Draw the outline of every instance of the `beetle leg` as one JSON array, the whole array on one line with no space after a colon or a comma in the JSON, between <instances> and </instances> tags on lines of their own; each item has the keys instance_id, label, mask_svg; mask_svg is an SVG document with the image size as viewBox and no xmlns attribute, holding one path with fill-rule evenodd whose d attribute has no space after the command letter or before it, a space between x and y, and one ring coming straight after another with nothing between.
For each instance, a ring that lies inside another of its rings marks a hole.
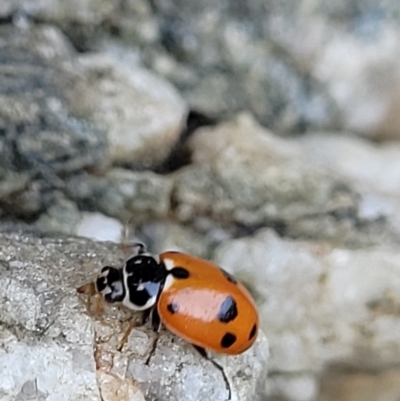
<instances>
[{"instance_id":1,"label":"beetle leg","mask_svg":"<svg viewBox=\"0 0 400 401\"><path fill-rule=\"evenodd\" d=\"M145 363L145 365L149 366L150 361L154 354L157 347L158 342L159 338L159 333L155 333L155 337L153 341L153 342L149 355L146 360Z\"/></svg>"},{"instance_id":2,"label":"beetle leg","mask_svg":"<svg viewBox=\"0 0 400 401\"><path fill-rule=\"evenodd\" d=\"M150 312L149 316L151 320L151 324L155 337L148 357L145 362L145 365L149 365L149 363L156 350L159 338L159 334L161 327L161 321L156 307L155 307L150 310Z\"/></svg>"},{"instance_id":3,"label":"beetle leg","mask_svg":"<svg viewBox=\"0 0 400 401\"><path fill-rule=\"evenodd\" d=\"M141 319L141 325L144 325L149 321L151 313L151 309L146 309L148 310L143 311Z\"/></svg>"},{"instance_id":4,"label":"beetle leg","mask_svg":"<svg viewBox=\"0 0 400 401\"><path fill-rule=\"evenodd\" d=\"M105 306L105 302L103 297L96 291L95 284L93 282L82 285L78 288L77 293L87 295L87 298L85 302L87 310L93 315L100 315L104 314Z\"/></svg>"},{"instance_id":5,"label":"beetle leg","mask_svg":"<svg viewBox=\"0 0 400 401\"><path fill-rule=\"evenodd\" d=\"M227 377L222 366L209 357L206 350L202 347L192 344L194 348L198 351L201 356L212 363L221 373L223 377L227 391L228 391L228 400L231 400L231 387Z\"/></svg>"},{"instance_id":6,"label":"beetle leg","mask_svg":"<svg viewBox=\"0 0 400 401\"><path fill-rule=\"evenodd\" d=\"M129 320L128 328L126 329L124 334L121 340L117 349L119 351L121 351L126 343L132 331L137 325L137 324L136 320L132 318L132 319Z\"/></svg>"},{"instance_id":7,"label":"beetle leg","mask_svg":"<svg viewBox=\"0 0 400 401\"><path fill-rule=\"evenodd\" d=\"M202 357L208 360L209 359L207 353L205 349L199 346L192 344L193 346L199 353Z\"/></svg>"},{"instance_id":8,"label":"beetle leg","mask_svg":"<svg viewBox=\"0 0 400 401\"><path fill-rule=\"evenodd\" d=\"M90 283L85 284L77 288L77 292L81 294L86 294L90 296L92 296L96 294L96 290L95 287L94 282L90 282Z\"/></svg>"},{"instance_id":9,"label":"beetle leg","mask_svg":"<svg viewBox=\"0 0 400 401\"><path fill-rule=\"evenodd\" d=\"M156 307L155 307L151 310L150 315L151 313L151 322L152 328L154 332L159 333L159 332L161 328L161 321Z\"/></svg>"}]
</instances>

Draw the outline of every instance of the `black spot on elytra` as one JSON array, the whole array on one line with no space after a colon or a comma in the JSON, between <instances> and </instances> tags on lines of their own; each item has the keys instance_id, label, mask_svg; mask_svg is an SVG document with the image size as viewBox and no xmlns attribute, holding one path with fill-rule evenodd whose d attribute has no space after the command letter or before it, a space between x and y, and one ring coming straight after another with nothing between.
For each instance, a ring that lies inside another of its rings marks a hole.
<instances>
[{"instance_id":1,"label":"black spot on elytra","mask_svg":"<svg viewBox=\"0 0 400 401\"><path fill-rule=\"evenodd\" d=\"M235 335L229 332L227 332L223 337L221 341L221 346L224 348L228 348L234 344L237 338Z\"/></svg>"},{"instance_id":2,"label":"black spot on elytra","mask_svg":"<svg viewBox=\"0 0 400 401\"><path fill-rule=\"evenodd\" d=\"M222 303L219 311L217 317L219 321L223 323L227 323L233 320L237 317L238 313L236 301L230 296L227 296L223 302Z\"/></svg>"},{"instance_id":3,"label":"black spot on elytra","mask_svg":"<svg viewBox=\"0 0 400 401\"><path fill-rule=\"evenodd\" d=\"M167 310L172 314L174 314L178 312L179 310L179 308L177 304L175 303L169 303L167 306Z\"/></svg>"},{"instance_id":4,"label":"black spot on elytra","mask_svg":"<svg viewBox=\"0 0 400 401\"><path fill-rule=\"evenodd\" d=\"M229 273L223 269L221 267L220 269L221 271L225 277L228 281L234 284L237 284L238 283L236 279Z\"/></svg>"},{"instance_id":5,"label":"black spot on elytra","mask_svg":"<svg viewBox=\"0 0 400 401\"><path fill-rule=\"evenodd\" d=\"M250 332L249 336L249 340L252 340L254 337L257 331L257 326L258 325L254 324Z\"/></svg>"},{"instance_id":6,"label":"black spot on elytra","mask_svg":"<svg viewBox=\"0 0 400 401\"><path fill-rule=\"evenodd\" d=\"M174 278L181 279L187 279L190 275L189 271L186 269L182 267L174 267L170 272L173 276Z\"/></svg>"}]
</instances>

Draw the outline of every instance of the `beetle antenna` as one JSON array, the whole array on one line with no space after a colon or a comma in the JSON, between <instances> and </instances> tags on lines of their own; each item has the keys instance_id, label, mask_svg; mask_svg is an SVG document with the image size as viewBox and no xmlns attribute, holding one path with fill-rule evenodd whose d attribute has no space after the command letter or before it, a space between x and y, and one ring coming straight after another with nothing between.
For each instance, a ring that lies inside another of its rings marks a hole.
<instances>
[{"instance_id":1,"label":"beetle antenna","mask_svg":"<svg viewBox=\"0 0 400 401\"><path fill-rule=\"evenodd\" d=\"M131 220L130 216L124 224L122 229L121 230L120 245L123 250L127 253L133 248L137 248L137 253L135 253L135 256L147 253L147 247L142 242L129 240L129 224Z\"/></svg>"},{"instance_id":2,"label":"beetle antenna","mask_svg":"<svg viewBox=\"0 0 400 401\"><path fill-rule=\"evenodd\" d=\"M136 248L138 249L137 254L139 255L146 254L147 252L147 248L145 244L139 241L133 241L125 244L125 246L127 246L131 248Z\"/></svg>"},{"instance_id":3,"label":"beetle antenna","mask_svg":"<svg viewBox=\"0 0 400 401\"><path fill-rule=\"evenodd\" d=\"M146 245L144 243L137 241L133 241L128 243L123 244L125 251L126 255L128 254L128 255L125 259L125 263L132 258L137 256L140 255L149 255ZM130 249L131 252L129 254L127 253L126 249ZM136 248L137 249L133 252L132 253L132 248Z\"/></svg>"}]
</instances>

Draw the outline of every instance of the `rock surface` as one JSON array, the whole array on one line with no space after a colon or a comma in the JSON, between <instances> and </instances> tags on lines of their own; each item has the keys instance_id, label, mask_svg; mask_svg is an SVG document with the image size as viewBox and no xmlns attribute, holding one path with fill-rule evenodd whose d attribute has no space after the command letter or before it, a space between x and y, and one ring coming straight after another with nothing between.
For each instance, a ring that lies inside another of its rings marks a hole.
<instances>
[{"instance_id":1,"label":"rock surface","mask_svg":"<svg viewBox=\"0 0 400 401\"><path fill-rule=\"evenodd\" d=\"M226 400L227 390L221 373L209 362L199 356L189 344L162 330L156 349L148 365L144 363L151 352L154 335L148 327L140 327L133 330L122 350L118 350L131 315L119 309L107 307L107 314L93 317L85 304L86 299L78 297L76 287L91 280L104 264L117 264L122 260L116 246L105 245L71 237L43 238L19 234L1 234L0 239L1 298L0 307L0 365L3 375L0 385L1 399L22 401L44 397L53 401L84 400L101 400L152 401L160 399L177 401ZM213 356L223 367L232 387L232 401L261 400L265 390L266 364L269 351L265 337L261 334L255 346L247 352L237 357Z\"/></svg>"},{"instance_id":2,"label":"rock surface","mask_svg":"<svg viewBox=\"0 0 400 401\"><path fill-rule=\"evenodd\" d=\"M111 400L175 399L177 394L201 397L193 382L200 376L207 384L204 395L213 400L226 392L220 374L182 342L164 332L150 366L142 366L153 338L147 328L134 329L121 353L117 348L127 324L124 313L112 309L102 318L90 316L73 289L104 263L114 263L122 257L115 246L68 238L67 233L119 241L121 228L129 224L130 237L144 241L153 252L176 248L223 263L244 280L257 296L273 354L268 379L268 399L281 401L398 400L399 352L399 294L398 273L400 148L387 138L399 139L399 9L397 0L273 1L219 2L120 0L2 0L0 12L0 232L11 234L0 237L0 371L6 371L21 353L31 356L41 373L36 377L34 367L16 360L17 375L7 375L0 383L0 399L78 399ZM220 358L239 400L251 397L266 375L255 361L257 380L246 382L250 364L242 359ZM194 132L197 125L209 125L208 117L228 122ZM260 357L265 350L262 337L254 350ZM188 130L179 135L189 106ZM379 144L356 136L387 141ZM18 236L16 230L33 233Z\"/></svg>"},{"instance_id":3,"label":"rock surface","mask_svg":"<svg viewBox=\"0 0 400 401\"><path fill-rule=\"evenodd\" d=\"M186 104L172 85L148 70L131 63L123 63L110 54L80 56L78 63L78 70L82 71L88 83L89 89L81 92L81 96L75 99L75 107L89 119L106 128L109 146L109 157L112 163L127 165L137 169L153 168L162 163L177 140L183 128L187 112Z\"/></svg>"},{"instance_id":4,"label":"rock surface","mask_svg":"<svg viewBox=\"0 0 400 401\"><path fill-rule=\"evenodd\" d=\"M33 219L60 200L60 192L65 191L64 178L87 170L102 172L114 163L133 166L138 169L153 168L161 164L173 147L180 133L186 114L186 105L172 86L152 73L134 65L126 65L109 56L103 55L79 57L65 37L56 28L28 26L21 28L6 25L0 28L3 39L0 43L0 70L3 78L0 82L0 130L0 149L3 156L0 161L0 215L15 215Z\"/></svg>"},{"instance_id":5,"label":"rock surface","mask_svg":"<svg viewBox=\"0 0 400 401\"><path fill-rule=\"evenodd\" d=\"M313 163L297 141L278 138L257 124L251 116L242 113L236 120L221 125L216 128L205 128L197 131L189 140L189 146L192 153L192 164L176 174L173 202L174 212L177 219L183 221L195 221L199 216L208 217L224 224L240 224L247 227L258 227L264 225L280 225L290 233L295 223L316 218L319 222L323 216L331 216L337 214L352 214L358 207L357 194L350 189L343 180ZM309 231L310 236L324 236L325 232L320 226L315 232ZM338 227L337 238L342 236ZM332 235L327 228L326 235Z\"/></svg>"},{"instance_id":6,"label":"rock surface","mask_svg":"<svg viewBox=\"0 0 400 401\"><path fill-rule=\"evenodd\" d=\"M143 0L115 1L95 0L71 1L67 4L60 0L5 0L0 15L17 21L30 18L62 27L80 51L98 50L114 36L128 52L134 50L142 61L177 85L191 108L217 118L231 116L239 111L251 110L262 123L280 133L289 133L322 128L354 130L361 135L376 138L398 138L400 121L398 117L399 59L400 46L398 20L398 5L395 0L387 0L372 4L369 0L345 2L294 0L266 3L262 0L254 0L239 4L204 1L201 8L195 0L166 0L149 3Z\"/></svg>"},{"instance_id":7,"label":"rock surface","mask_svg":"<svg viewBox=\"0 0 400 401\"><path fill-rule=\"evenodd\" d=\"M80 220L76 226L73 233L79 236L91 239L95 241L106 241L120 243L122 239L121 238L124 228L122 224L116 219L111 218L97 212L83 212L80 217Z\"/></svg>"},{"instance_id":8,"label":"rock surface","mask_svg":"<svg viewBox=\"0 0 400 401\"><path fill-rule=\"evenodd\" d=\"M72 176L66 183L68 196L86 209L90 209L98 210L107 215L119 218L122 221L130 221L137 224L155 219L159 219L166 218L170 210L170 199L173 186L173 182L171 178L159 175L149 171L141 172L136 172L125 169L115 169L110 170L105 176L97 176L85 174Z\"/></svg>"},{"instance_id":9,"label":"rock surface","mask_svg":"<svg viewBox=\"0 0 400 401\"><path fill-rule=\"evenodd\" d=\"M23 30L7 27L1 27L3 40L0 44L0 67L2 78L0 82L0 125L2 132L0 139L0 148L4 157L1 158L2 184L6 189L2 194L0 210L5 210L8 214L31 216L39 213L51 204L55 195L53 191L62 187L61 175L69 174L95 165L101 166L107 150L106 138L103 132L91 126L71 111L69 105L68 89L80 82L78 73L61 69L58 59L62 51L55 55L46 53L46 57L40 54L44 47L50 47L49 40L55 48L60 41L60 34L56 30L50 41L45 28Z\"/></svg>"},{"instance_id":10,"label":"rock surface","mask_svg":"<svg viewBox=\"0 0 400 401\"><path fill-rule=\"evenodd\" d=\"M274 372L271 393L295 399L314 399L317 393L316 374L333 364L377 371L385 370L400 363L400 341L398 335L400 328L399 312L400 304L400 254L398 250L384 245L354 249L338 248L322 242L302 242L279 238L273 232L262 230L255 237L228 241L216 249L215 260L255 290L263 322L271 347L270 369ZM300 392L297 396L289 390L295 378L309 397ZM313 379L314 374L314 393L308 390Z\"/></svg>"},{"instance_id":11,"label":"rock surface","mask_svg":"<svg viewBox=\"0 0 400 401\"><path fill-rule=\"evenodd\" d=\"M380 400L397 401L400 393L400 374L399 369L389 369L379 373L373 372L355 372L346 374L340 373L337 369L333 368L324 377L322 381L322 389L323 395L320 401L345 401L349 400L356 401L373 401Z\"/></svg>"}]
</instances>

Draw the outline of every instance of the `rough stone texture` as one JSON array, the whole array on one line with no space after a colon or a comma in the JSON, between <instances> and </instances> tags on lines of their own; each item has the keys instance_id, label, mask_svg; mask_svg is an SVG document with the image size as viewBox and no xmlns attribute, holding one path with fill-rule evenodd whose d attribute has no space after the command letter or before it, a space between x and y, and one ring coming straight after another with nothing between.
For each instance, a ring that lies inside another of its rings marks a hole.
<instances>
[{"instance_id":1,"label":"rough stone texture","mask_svg":"<svg viewBox=\"0 0 400 401\"><path fill-rule=\"evenodd\" d=\"M39 213L53 203L57 196L54 191L63 187L61 176L96 165L100 167L105 157L107 145L104 133L91 126L71 111L69 104L68 88L74 87L80 80L79 74L61 68L60 58L69 54L59 32L51 28L19 29L5 26L1 27L0 56L0 126L1 130L0 141L1 154L0 167L2 179L1 190L0 214L31 216ZM52 53L49 49L58 47L61 42L60 48Z\"/></svg>"},{"instance_id":2,"label":"rough stone texture","mask_svg":"<svg viewBox=\"0 0 400 401\"><path fill-rule=\"evenodd\" d=\"M60 22L64 23L71 22L93 24L99 24L116 7L117 1L97 0L74 0L67 2L60 0L4 0L2 6L1 15L6 16L14 14L18 12L33 17L44 20Z\"/></svg>"},{"instance_id":3,"label":"rough stone texture","mask_svg":"<svg viewBox=\"0 0 400 401\"><path fill-rule=\"evenodd\" d=\"M56 47L60 41L59 33L53 31L57 38L50 42L41 29L22 29L2 27L2 35L0 65L2 72L0 105L1 105L0 123L2 128L1 145L2 153L7 156L1 159L2 167L17 171L29 171L32 176L40 174L45 175L48 180L54 176L73 172L91 166L100 165L106 151L106 139L104 133L97 131L85 121L77 118L70 109L70 89L82 83L81 78L77 72L62 68L59 57L69 53L61 51L52 57L42 48L49 47ZM47 54L45 58L41 53Z\"/></svg>"},{"instance_id":4,"label":"rough stone texture","mask_svg":"<svg viewBox=\"0 0 400 401\"><path fill-rule=\"evenodd\" d=\"M80 236L97 241L107 241L119 243L123 240L122 236L124 229L123 224L119 221L97 212L83 212L79 211L75 203L66 199L60 199L57 203L51 206L46 213L43 214L28 228L45 233L53 233L53 235L61 233Z\"/></svg>"},{"instance_id":5,"label":"rough stone texture","mask_svg":"<svg viewBox=\"0 0 400 401\"><path fill-rule=\"evenodd\" d=\"M336 134L310 134L297 139L285 139L277 137L257 124L251 116L242 113L236 120L211 128L197 130L188 141L193 163L173 175L175 181L171 205L174 217L193 226L200 232L209 233L220 225L228 229L220 240L233 235L245 235L263 226L272 226L281 234L296 238L323 239L345 246L361 246L379 243L398 243L400 234L398 198L399 153L397 144L373 145L364 139ZM375 179L383 174L381 181Z\"/></svg>"},{"instance_id":6,"label":"rough stone texture","mask_svg":"<svg viewBox=\"0 0 400 401\"><path fill-rule=\"evenodd\" d=\"M314 77L324 84L339 110L344 128L370 137L382 139L393 138L399 138L400 119L397 112L400 102L399 92L400 84L399 62L400 46L398 24L386 22L379 27L374 27L372 32L358 34L353 31L346 31L332 27L331 31L332 35L316 57L314 65L311 72Z\"/></svg>"},{"instance_id":7,"label":"rough stone texture","mask_svg":"<svg viewBox=\"0 0 400 401\"><path fill-rule=\"evenodd\" d=\"M2 373L0 384L0 394L3 401L38 399L44 397L48 400L58 401L77 400L99 400L93 355L93 339L94 333L90 318L77 298L73 283L79 270L79 261L75 258L76 252L80 252L82 257L93 252L78 241L62 244L62 240L38 240L17 235L9 236L1 235L0 258L1 277L0 282L1 293L0 312L0 365Z\"/></svg>"},{"instance_id":8,"label":"rough stone texture","mask_svg":"<svg viewBox=\"0 0 400 401\"><path fill-rule=\"evenodd\" d=\"M192 254L203 258L208 259L210 255L210 249L215 242L219 242L222 238L216 238L218 234L216 227L205 233L194 230L192 226L184 226L172 221L159 221L157 222L144 224L137 232L137 233L154 253L160 253L166 250L175 250Z\"/></svg>"},{"instance_id":9,"label":"rough stone texture","mask_svg":"<svg viewBox=\"0 0 400 401\"><path fill-rule=\"evenodd\" d=\"M172 148L180 132L186 111L186 106L171 85L147 71L136 66L120 63L110 56L92 56L78 57L61 33L56 28L28 26L20 28L6 25L1 27L0 84L0 151L3 156L0 160L0 215L13 215L31 218L37 216L62 200L65 189L64 178L83 170L97 172L104 170L113 162L128 165L141 169L160 165Z\"/></svg>"},{"instance_id":10,"label":"rough stone texture","mask_svg":"<svg viewBox=\"0 0 400 401\"><path fill-rule=\"evenodd\" d=\"M288 58L284 57L264 33L263 23L259 18L265 10L264 4L252 5L242 3L241 10L233 5L215 7L211 4L204 8L194 11L192 4L182 5L174 11L159 10L164 20L163 31L171 53L176 57L183 71L185 67L193 74L183 73L175 67L172 71L180 71L175 75L167 75L181 88L193 108L208 114L216 116L250 108L260 121L279 132L298 131L309 125L318 126L328 126L336 121L335 106L324 93L324 89L312 82L308 86L302 78L302 72L295 68ZM154 68L159 68L155 56ZM176 14L186 15L178 20ZM200 24L201 20L207 20L208 24ZM190 22L186 23L188 17Z\"/></svg>"},{"instance_id":11,"label":"rough stone texture","mask_svg":"<svg viewBox=\"0 0 400 401\"><path fill-rule=\"evenodd\" d=\"M383 372L353 372L345 374L337 369L333 369L329 370L322 380L320 401L377 401L381 400L390 401L398 401L400 393L400 370L395 368L389 369Z\"/></svg>"},{"instance_id":12,"label":"rough stone texture","mask_svg":"<svg viewBox=\"0 0 400 401\"><path fill-rule=\"evenodd\" d=\"M335 248L326 243L293 241L279 238L271 231L261 231L255 237L228 241L217 248L214 259L254 290L265 330L271 346L270 371L275 373L272 377L270 394L283 396L295 400L315 400L317 387L315 380L325 368L335 365L370 371L382 371L400 363L400 341L398 335L400 328L400 254L397 248L385 245L357 249ZM296 392L291 390L295 384Z\"/></svg>"},{"instance_id":13,"label":"rough stone texture","mask_svg":"<svg viewBox=\"0 0 400 401\"><path fill-rule=\"evenodd\" d=\"M281 139L259 126L250 115L241 115L236 120L217 127L198 130L189 141L189 146L192 152L192 165L177 174L173 198L174 212L179 220L189 221L199 216L207 216L220 221L240 223L249 226L257 226L276 221L283 222L300 219L308 215L321 215L330 213L343 208L355 208L357 204L356 195L332 175L310 163L296 142Z\"/></svg>"},{"instance_id":14,"label":"rough stone texture","mask_svg":"<svg viewBox=\"0 0 400 401\"><path fill-rule=\"evenodd\" d=\"M224 125L195 133L187 145L192 154L192 164L168 176L110 168L111 163L134 169L156 169L174 145L187 108L172 86L138 65L143 63L175 83L190 106L217 119L247 108L276 134L293 133L319 127L345 128L373 139L399 138L399 8L396 0L275 1L253 0L245 2L111 0L3 0L0 11L0 231L33 230L99 235L118 241L120 224L97 212L132 223L131 235L146 242L151 250L180 249L208 258L218 243L216 258L247 282L261 302L264 325L272 340L274 360L268 381L270 400L310 401L398 399L399 339L399 292L398 275L400 149L396 143L379 144L356 139L350 133L321 130L294 140L280 139L245 116ZM77 279L81 282L104 263L115 263L116 248L79 241L23 238L9 237L13 245L0 246L1 260L13 250L18 257L0 264L0 371L9 371L10 356L31 355L43 371L38 378L31 366L17 362L22 378L7 376L0 383L0 399L41 399L56 389L62 394L72 379L79 387L70 399L99 399L99 384L103 401L136 399L153 398L173 397L193 388L193 398L200 396L192 382L201 376L211 386L206 398L212 400L225 391L218 373L177 338L164 333L152 362L164 364L140 370L152 337L147 329L134 330L121 354L115 346L123 334L119 313L89 319L70 286L80 262L85 270ZM230 243L232 237L248 236L267 226L280 235L263 232ZM42 383L49 362L55 386ZM246 378L248 373L235 373L228 357L227 375ZM36 281L45 275L46 290L36 290ZM164 377L162 385L149 376L153 370ZM93 329L104 342L99 341L93 354ZM62 317L71 318L80 328L69 326ZM26 218L31 224L12 221L15 216ZM41 320L53 315L57 316L46 326ZM133 363L127 363L136 352L142 356ZM97 52L77 55L76 50ZM84 338L75 343L74 333ZM240 391L253 394L245 385Z\"/></svg>"},{"instance_id":15,"label":"rough stone texture","mask_svg":"<svg viewBox=\"0 0 400 401\"><path fill-rule=\"evenodd\" d=\"M149 3L143 0L112 1L98 0L76 0L66 3L62 0L4 0L0 14L5 18L12 16L17 21L25 16L60 25L80 50L97 49L113 35L126 44L127 52L134 47L140 59L177 85L192 108L213 116L231 115L239 111L250 109L262 123L279 132L297 132L312 128L344 128L374 138L398 138L400 121L398 115L400 75L398 71L400 46L398 22L400 14L396 0L383 0L372 4L370 0L336 1L319 0L310 2L306 0L227 2L202 1L201 8L195 0L165 0Z\"/></svg>"},{"instance_id":16,"label":"rough stone texture","mask_svg":"<svg viewBox=\"0 0 400 401\"><path fill-rule=\"evenodd\" d=\"M400 47L398 23L398 4L393 1L383 1L373 4L368 1L359 0L352 2L334 1L298 2L297 11L285 12L283 4L280 11L272 12L269 19L268 30L270 38L292 61L296 67L307 74L313 83L323 87L336 108L337 115L336 126L367 136L381 139L399 137L398 100L399 74L399 56Z\"/></svg>"},{"instance_id":17,"label":"rough stone texture","mask_svg":"<svg viewBox=\"0 0 400 401\"><path fill-rule=\"evenodd\" d=\"M180 68L158 60L166 57L158 52L151 59L153 67L165 72L183 91L192 107L211 115L250 109L260 121L278 132L296 132L312 127L341 127L374 138L399 137L398 96L400 79L399 70L399 56L400 46L398 22L400 13L396 1L371 2L367 0L343 1L271 1L255 0L237 3L229 2L217 3L205 0L200 8L195 1L176 1L164 0L155 3L155 12L159 19L161 41Z\"/></svg>"},{"instance_id":18,"label":"rough stone texture","mask_svg":"<svg viewBox=\"0 0 400 401\"><path fill-rule=\"evenodd\" d=\"M133 330L122 350L117 351L132 315L118 308L107 308L104 315L92 316L83 296L79 298L75 288L91 280L104 264L118 264L122 260L116 246L104 245L77 238L37 238L32 236L16 234L1 235L0 239L1 298L0 307L0 365L2 372L0 387L1 400L24 400L45 398L53 401L100 400L100 392L104 401L118 400L142 401L144 396L146 401L165 400L184 401L226 400L227 391L221 373L209 362L200 357L189 344L162 330L158 344L148 366L144 363L151 351L154 335L148 327L141 327ZM265 389L266 364L268 349L266 338L262 335L251 350L237 357L214 356L223 367L232 385L232 400L243 401L261 400Z\"/></svg>"},{"instance_id":19,"label":"rough stone texture","mask_svg":"<svg viewBox=\"0 0 400 401\"><path fill-rule=\"evenodd\" d=\"M395 233L396 242L400 231L400 202L400 189L398 184L400 180L400 145L396 142L388 142L384 144L377 145L361 138L347 136L336 133L324 133L324 135L310 134L303 137L300 142L304 153L308 155L309 160L316 163L317 168L328 169L341 177L358 193L360 197L358 214L360 219L385 222L386 230L381 232L381 242L391 242L390 232Z\"/></svg>"},{"instance_id":20,"label":"rough stone texture","mask_svg":"<svg viewBox=\"0 0 400 401\"><path fill-rule=\"evenodd\" d=\"M175 401L227 400L228 394L222 375L210 362L198 357L197 352L190 346L174 336L163 333L161 340L158 344L157 349L148 366L143 366L144 359L143 355L135 355L136 359L132 359L127 366L127 373L136 379L145 394L147 401L154 401L162 399L166 401ZM231 384L231 400L263 400L263 394L265 390L266 373L265 366L267 354L267 344L263 336L252 349L241 355L233 357L218 356L213 355L214 360L223 366L226 374ZM142 332L136 331L133 335L133 341L142 341L149 336L143 336ZM130 352L131 343L123 352Z\"/></svg>"},{"instance_id":21,"label":"rough stone texture","mask_svg":"<svg viewBox=\"0 0 400 401\"><path fill-rule=\"evenodd\" d=\"M75 203L69 200L62 198L56 203L55 203L35 221L34 228L45 233L54 232L69 234L74 233L75 229L79 222L81 215Z\"/></svg>"},{"instance_id":22,"label":"rough stone texture","mask_svg":"<svg viewBox=\"0 0 400 401\"><path fill-rule=\"evenodd\" d=\"M149 50L145 56L152 67L163 73L181 89L192 108L212 116L219 116L250 108L260 121L279 131L303 130L307 125L322 126L336 123L335 106L325 92L324 88L314 81L303 81L303 72L294 65L269 38L268 25L277 5L258 0L242 3L203 1L201 8L193 1L165 1L155 2L155 13L159 19L160 41L174 61L166 62L164 53ZM286 3L286 14L290 9L289 3Z\"/></svg>"},{"instance_id":23,"label":"rough stone texture","mask_svg":"<svg viewBox=\"0 0 400 401\"><path fill-rule=\"evenodd\" d=\"M161 163L166 157L177 140L186 117L186 105L178 93L171 84L147 70L131 63L120 62L116 56L101 54L84 56L79 58L79 66L89 83L90 91L82 91L82 96L76 99L75 107L85 114L89 114L91 119L106 127L110 147L109 154L111 161L137 168L150 168Z\"/></svg>"},{"instance_id":24,"label":"rough stone texture","mask_svg":"<svg viewBox=\"0 0 400 401\"><path fill-rule=\"evenodd\" d=\"M111 218L97 212L82 212L78 223L75 228L73 234L94 240L95 241L107 241L119 243L123 240L122 235L124 227L118 219Z\"/></svg>"},{"instance_id":25,"label":"rough stone texture","mask_svg":"<svg viewBox=\"0 0 400 401\"><path fill-rule=\"evenodd\" d=\"M109 216L116 217L125 222L129 220L133 223L139 223L167 217L170 209L170 199L172 190L173 182L171 178L159 175L148 171L144 172L134 172L129 170L119 169L112 169L104 176L79 175L72 177L67 181L68 195L85 209L93 210L97 210Z\"/></svg>"}]
</instances>

